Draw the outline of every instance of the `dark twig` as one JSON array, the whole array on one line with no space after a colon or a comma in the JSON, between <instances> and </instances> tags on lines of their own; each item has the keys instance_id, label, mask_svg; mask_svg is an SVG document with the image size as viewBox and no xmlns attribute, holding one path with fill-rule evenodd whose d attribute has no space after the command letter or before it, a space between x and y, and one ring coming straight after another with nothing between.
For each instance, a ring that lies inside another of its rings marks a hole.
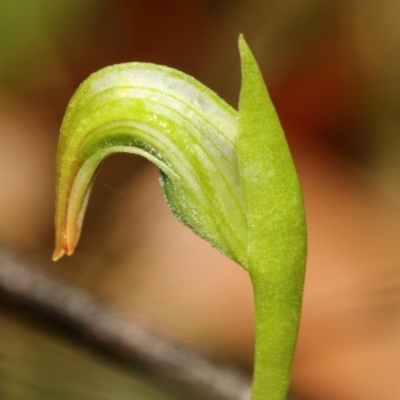
<instances>
[{"instance_id":1,"label":"dark twig","mask_svg":"<svg viewBox=\"0 0 400 400\"><path fill-rule=\"evenodd\" d=\"M134 319L126 316L95 300L86 292L51 278L29 262L0 247L0 291L10 302L18 302L18 305L36 309L38 314L69 327L77 336L88 340L109 353L134 364L141 363L156 376L201 389L222 399L231 400L248 400L250 396L250 379L246 374L235 368L216 361L153 332Z\"/></svg>"}]
</instances>

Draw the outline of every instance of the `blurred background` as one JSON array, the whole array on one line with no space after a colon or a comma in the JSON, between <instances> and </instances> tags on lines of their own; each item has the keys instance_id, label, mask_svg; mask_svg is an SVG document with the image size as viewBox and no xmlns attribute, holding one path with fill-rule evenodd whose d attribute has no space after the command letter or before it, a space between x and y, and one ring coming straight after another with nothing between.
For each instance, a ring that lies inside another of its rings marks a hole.
<instances>
[{"instance_id":1,"label":"blurred background","mask_svg":"<svg viewBox=\"0 0 400 400\"><path fill-rule=\"evenodd\" d=\"M79 84L91 73L107 65L131 61L143 61L169 65L196 77L236 108L241 78L236 39L243 32L258 61L287 135L304 192L309 234L309 251L302 321L293 370L291 391L297 400L391 400L400 397L400 178L400 0L0 0L0 246L31 261L43 275L88 294L114 310L138 320L165 337L251 372L253 353L253 309L251 287L246 272L198 238L173 217L164 202L155 167L137 156L115 155L106 160L96 180L79 246L74 257L52 263L55 163L58 132L66 105ZM131 397L132 378L123 366L110 364L66 339L9 310L0 295L0 397L6 399L80 398L84 399L153 398L151 392Z\"/></svg>"}]
</instances>

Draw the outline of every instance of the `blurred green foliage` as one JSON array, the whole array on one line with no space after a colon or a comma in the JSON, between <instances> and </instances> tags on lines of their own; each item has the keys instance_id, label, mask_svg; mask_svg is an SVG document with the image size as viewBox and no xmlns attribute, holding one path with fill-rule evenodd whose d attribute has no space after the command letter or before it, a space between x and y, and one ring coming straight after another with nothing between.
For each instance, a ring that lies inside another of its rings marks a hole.
<instances>
[{"instance_id":1,"label":"blurred green foliage","mask_svg":"<svg viewBox=\"0 0 400 400\"><path fill-rule=\"evenodd\" d=\"M26 80L32 81L40 74L60 75L62 68L61 56L58 41L62 39L66 41L73 41L77 34L83 31L90 21L95 1L91 0L1 0L0 5L0 81L6 85L18 85L22 83L26 86Z\"/></svg>"}]
</instances>

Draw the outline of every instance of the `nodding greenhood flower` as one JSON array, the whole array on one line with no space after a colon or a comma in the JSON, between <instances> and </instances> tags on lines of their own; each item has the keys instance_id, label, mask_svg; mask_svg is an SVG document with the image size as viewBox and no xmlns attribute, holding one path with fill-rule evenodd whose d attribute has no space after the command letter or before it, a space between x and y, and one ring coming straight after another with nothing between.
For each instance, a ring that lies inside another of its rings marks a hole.
<instances>
[{"instance_id":1,"label":"nodding greenhood flower","mask_svg":"<svg viewBox=\"0 0 400 400\"><path fill-rule=\"evenodd\" d=\"M222 252L248 270L254 287L256 312L256 355L252 400L282 400L286 396L300 313L306 254L306 231L301 191L290 153L280 124L254 57L241 35L239 42L242 67L242 82L238 113L213 92L190 76L167 67L141 63L129 63L108 67L90 76L79 88L70 102L62 125L58 151L57 166L56 244L53 260L72 254L79 239L84 214L94 177L101 163L108 155L118 152L139 154L159 166L162 187L168 204L174 214L186 225Z\"/></svg>"}]
</instances>

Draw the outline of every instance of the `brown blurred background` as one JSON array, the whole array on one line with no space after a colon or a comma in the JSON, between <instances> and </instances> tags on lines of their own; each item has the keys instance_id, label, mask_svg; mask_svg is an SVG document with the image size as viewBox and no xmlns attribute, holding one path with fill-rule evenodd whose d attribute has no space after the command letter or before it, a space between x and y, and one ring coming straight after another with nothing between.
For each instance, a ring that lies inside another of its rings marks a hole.
<instances>
[{"instance_id":1,"label":"brown blurred background","mask_svg":"<svg viewBox=\"0 0 400 400\"><path fill-rule=\"evenodd\" d=\"M207 353L250 369L253 355L253 310L251 288L246 272L205 243L177 221L165 206L155 167L137 156L115 155L106 160L97 178L80 244L74 257L52 264L55 158L58 133L64 110L77 85L91 73L109 64L131 61L153 62L172 66L196 77L236 107L240 85L237 37L243 32L258 61L284 126L304 190L309 233L309 253L302 323L293 372L292 393L302 400L392 400L400 397L400 104L400 0L88 0L0 0L0 244L40 263L48 275L83 289L107 304L137 317L164 334Z\"/></svg>"}]
</instances>

